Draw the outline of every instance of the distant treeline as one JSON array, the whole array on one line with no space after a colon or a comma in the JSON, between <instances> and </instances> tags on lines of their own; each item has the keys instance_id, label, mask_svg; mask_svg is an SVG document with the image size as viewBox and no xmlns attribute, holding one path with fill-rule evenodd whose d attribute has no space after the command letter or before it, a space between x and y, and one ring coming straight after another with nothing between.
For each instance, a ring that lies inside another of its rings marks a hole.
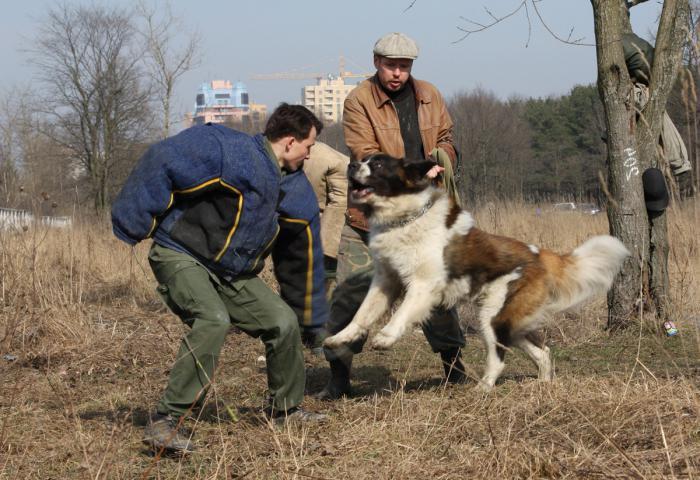
<instances>
[{"instance_id":1,"label":"distant treeline","mask_svg":"<svg viewBox=\"0 0 700 480\"><path fill-rule=\"evenodd\" d=\"M462 156L460 176L464 193L469 200L499 198L513 198L537 201L542 198L565 198L586 199L597 198L600 194L598 172L605 170L606 145L601 138L604 134L604 114L595 86L575 86L568 95L541 99L512 98L504 101L497 98L494 94L481 89L455 95L449 102L449 109L455 123L454 134L456 145Z\"/></svg>"}]
</instances>

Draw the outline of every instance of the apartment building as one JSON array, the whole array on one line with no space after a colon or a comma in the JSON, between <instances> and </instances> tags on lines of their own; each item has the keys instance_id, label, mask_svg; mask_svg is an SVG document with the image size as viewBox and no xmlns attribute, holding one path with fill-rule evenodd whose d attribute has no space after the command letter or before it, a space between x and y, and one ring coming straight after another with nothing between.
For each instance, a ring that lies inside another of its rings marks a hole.
<instances>
[{"instance_id":1,"label":"apartment building","mask_svg":"<svg viewBox=\"0 0 700 480\"><path fill-rule=\"evenodd\" d=\"M333 123L342 121L343 104L347 95L357 86L354 84L346 84L342 76L337 77L329 74L327 77L318 79L317 84L303 87L301 94L301 103L312 111L325 123Z\"/></svg>"}]
</instances>

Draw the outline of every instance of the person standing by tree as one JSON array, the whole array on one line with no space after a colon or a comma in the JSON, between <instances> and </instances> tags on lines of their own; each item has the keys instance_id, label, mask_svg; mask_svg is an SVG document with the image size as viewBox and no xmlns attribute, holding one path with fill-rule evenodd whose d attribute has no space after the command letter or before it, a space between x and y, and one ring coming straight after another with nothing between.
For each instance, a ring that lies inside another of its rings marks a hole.
<instances>
[{"instance_id":1,"label":"person standing by tree","mask_svg":"<svg viewBox=\"0 0 700 480\"><path fill-rule=\"evenodd\" d=\"M651 64L653 64L654 48L650 43L633 33L623 33L622 38L622 43L626 66L631 80L634 84L636 105L637 109L641 111L648 100L649 93L648 89L649 85ZM692 190L691 166L686 147L680 134L666 111L664 111L659 144L663 159L678 183L679 189L684 192Z\"/></svg>"},{"instance_id":2,"label":"person standing by tree","mask_svg":"<svg viewBox=\"0 0 700 480\"><path fill-rule=\"evenodd\" d=\"M155 449L184 453L194 450L192 441L179 430L184 417L195 407L201 406L212 381L219 354L227 332L232 324L253 337L258 337L265 343L270 401L266 414L278 423L288 420L311 422L325 420L324 415L303 411L300 406L304 393L305 375L300 334L296 313L255 275L262 269L264 258L272 248L281 222L285 219L305 227L300 233L305 237L318 240L318 207L311 218L291 218L285 215L306 211L304 205L314 205L312 189L301 169L322 127L321 123L306 107L281 104L269 118L264 133L253 137L220 125L209 124L193 127L153 145L141 159L125 183L112 208L113 231L117 237L131 245L150 237L154 239L149 255L149 262L158 282L158 291L168 306L190 329L183 339L165 391L145 430L144 442ZM321 255L317 255L315 271L304 272L305 282L323 282Z\"/></svg>"},{"instance_id":3,"label":"person standing by tree","mask_svg":"<svg viewBox=\"0 0 700 480\"><path fill-rule=\"evenodd\" d=\"M669 243L666 215L650 216L646 214L642 175L648 168L660 166L659 138L668 96L677 77L678 69L682 62L682 52L688 36L689 6L688 1L664 2L655 39L654 59L649 68L649 98L640 112L632 98L634 83L629 80L621 38L623 34L632 32L627 9L648 0L591 0L595 29L599 95L604 106L607 135L608 188L610 200L607 210L611 234L621 239L633 254L623 266L621 273L614 281L608 296L608 328L614 331L628 327L637 319L640 301L647 305L660 321L670 320L674 310L671 300L668 266Z\"/></svg>"},{"instance_id":4,"label":"person standing by tree","mask_svg":"<svg viewBox=\"0 0 700 480\"><path fill-rule=\"evenodd\" d=\"M458 158L452 140L452 122L442 97L437 89L430 83L415 79L411 74L413 62L418 57L418 47L415 41L402 33L389 33L376 42L373 50L376 75L362 82L348 95L344 104L343 123L346 143L351 152L351 161L359 161L370 154L382 152L395 157L419 160L434 156L442 166L435 166L427 175L433 179L445 170L450 173ZM366 217L349 203L345 225L342 232L338 260L338 285L332 296L328 330L330 334L335 334L349 324L367 293L373 273L373 266L368 247L368 227ZM422 329L433 350L440 354L448 382L462 382L466 375L459 355L465 342L456 311L438 309ZM330 364L331 378L325 387L317 396L322 399L335 399L350 392L350 372L353 355L362 351L365 338L339 349L324 348L325 355Z\"/></svg>"},{"instance_id":5,"label":"person standing by tree","mask_svg":"<svg viewBox=\"0 0 700 480\"><path fill-rule=\"evenodd\" d=\"M664 172L668 172L668 182L672 174L682 194L692 194L691 164L688 157L687 149L681 136L667 112L664 109L658 141L659 147L658 164L659 168L654 167L646 169L642 176L642 182L649 221L653 223L656 218L662 215L668 204L668 196ZM649 99L649 86L651 75L651 69L654 62L654 47L648 42L632 32L628 31L622 34L622 44L625 63L633 88L636 110L642 112ZM676 325L669 317L663 319L663 328L667 336L674 336L679 333ZM632 5L625 3L627 15L629 21L629 9ZM636 118L639 123L642 114L638 114Z\"/></svg>"}]
</instances>

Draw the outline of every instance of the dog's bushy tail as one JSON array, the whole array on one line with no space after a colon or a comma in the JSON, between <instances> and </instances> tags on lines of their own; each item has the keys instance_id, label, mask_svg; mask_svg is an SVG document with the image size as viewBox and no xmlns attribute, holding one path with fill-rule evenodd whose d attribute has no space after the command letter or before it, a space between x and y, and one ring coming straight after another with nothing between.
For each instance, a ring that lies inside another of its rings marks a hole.
<instances>
[{"instance_id":1,"label":"dog's bushy tail","mask_svg":"<svg viewBox=\"0 0 700 480\"><path fill-rule=\"evenodd\" d=\"M614 278L619 272L624 261L630 253L620 240L608 235L604 235L591 238L574 250L568 257L563 268L556 276L554 284L554 300L549 309L555 311L562 311L577 305L595 295L606 293L611 286Z\"/></svg>"}]
</instances>

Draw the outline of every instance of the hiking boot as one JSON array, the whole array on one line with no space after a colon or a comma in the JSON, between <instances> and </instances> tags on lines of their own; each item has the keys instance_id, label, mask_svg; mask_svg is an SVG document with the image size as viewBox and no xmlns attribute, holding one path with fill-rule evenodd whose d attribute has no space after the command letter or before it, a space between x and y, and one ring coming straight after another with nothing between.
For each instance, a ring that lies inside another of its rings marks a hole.
<instances>
[{"instance_id":1,"label":"hiking boot","mask_svg":"<svg viewBox=\"0 0 700 480\"><path fill-rule=\"evenodd\" d=\"M460 348L454 348L439 352L440 354L443 365L447 383L454 384L462 384L467 382L467 379L465 367L460 357L461 352Z\"/></svg>"},{"instance_id":2,"label":"hiking boot","mask_svg":"<svg viewBox=\"0 0 700 480\"><path fill-rule=\"evenodd\" d=\"M150 446L156 454L162 450L167 453L186 454L193 452L195 448L188 435L184 433L180 424L180 418L156 413L150 419L144 431L143 443Z\"/></svg>"},{"instance_id":3,"label":"hiking boot","mask_svg":"<svg viewBox=\"0 0 700 480\"><path fill-rule=\"evenodd\" d=\"M314 395L316 399L328 401L336 400L342 397L350 394L351 387L350 384L350 372L352 360L348 362L344 362L341 360L336 359L329 362L331 373L331 377L323 390Z\"/></svg>"},{"instance_id":4,"label":"hiking boot","mask_svg":"<svg viewBox=\"0 0 700 480\"><path fill-rule=\"evenodd\" d=\"M328 416L324 414L309 411L305 410L300 407L294 407L285 411L272 411L272 415L268 415L276 426L282 426L289 423L300 424L324 423L328 420Z\"/></svg>"}]
</instances>

